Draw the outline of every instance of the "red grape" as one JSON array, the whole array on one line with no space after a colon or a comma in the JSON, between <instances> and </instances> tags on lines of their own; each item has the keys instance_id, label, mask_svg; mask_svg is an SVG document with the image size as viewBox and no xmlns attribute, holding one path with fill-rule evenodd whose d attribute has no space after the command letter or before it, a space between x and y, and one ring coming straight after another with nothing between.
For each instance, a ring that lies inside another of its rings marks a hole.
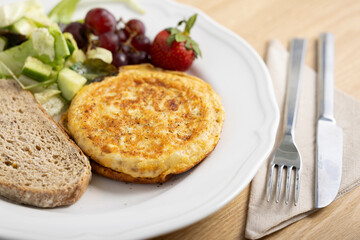
<instances>
[{"instance_id":1,"label":"red grape","mask_svg":"<svg viewBox=\"0 0 360 240\"><path fill-rule=\"evenodd\" d=\"M132 51L134 52L129 52L127 55L130 64L139 64L148 62L148 54L146 52L142 51Z\"/></svg>"},{"instance_id":2,"label":"red grape","mask_svg":"<svg viewBox=\"0 0 360 240\"><path fill-rule=\"evenodd\" d=\"M120 42L125 42L128 38L127 34L125 30L126 29L121 29L115 33L117 34L117 35Z\"/></svg>"},{"instance_id":3,"label":"red grape","mask_svg":"<svg viewBox=\"0 0 360 240\"><path fill-rule=\"evenodd\" d=\"M118 35L112 32L108 32L99 36L99 46L108 50L114 53L115 52L119 49L119 42Z\"/></svg>"},{"instance_id":4,"label":"red grape","mask_svg":"<svg viewBox=\"0 0 360 240\"><path fill-rule=\"evenodd\" d=\"M134 48L140 51L144 51L148 53L150 49L151 43L150 39L144 35L137 35L132 39L131 43Z\"/></svg>"},{"instance_id":5,"label":"red grape","mask_svg":"<svg viewBox=\"0 0 360 240\"><path fill-rule=\"evenodd\" d=\"M128 65L128 58L125 53L121 52L116 52L118 53L113 54L113 60L112 64L116 66L116 67L125 66L123 65Z\"/></svg>"},{"instance_id":6,"label":"red grape","mask_svg":"<svg viewBox=\"0 0 360 240\"><path fill-rule=\"evenodd\" d=\"M135 35L141 35L145 34L145 26L143 22L137 19L130 19L126 24L126 29L129 35L131 35L136 32L137 34ZM130 29L130 33L128 32Z\"/></svg>"},{"instance_id":7,"label":"red grape","mask_svg":"<svg viewBox=\"0 0 360 240\"><path fill-rule=\"evenodd\" d=\"M74 38L77 43L78 47L81 49L87 46L88 41L86 32L86 28L85 25L78 22L73 22L69 24L68 24L64 30L63 32L68 32L72 34Z\"/></svg>"},{"instance_id":8,"label":"red grape","mask_svg":"<svg viewBox=\"0 0 360 240\"><path fill-rule=\"evenodd\" d=\"M124 53L129 53L131 50L132 49L130 45L126 44L127 43L120 42L120 45L119 50Z\"/></svg>"},{"instance_id":9,"label":"red grape","mask_svg":"<svg viewBox=\"0 0 360 240\"><path fill-rule=\"evenodd\" d=\"M114 32L116 28L117 23L115 18L110 12L105 9L101 8L96 8L91 10L87 13L87 14L85 18L85 24L88 28L92 30L95 35L100 35L107 32Z\"/></svg>"}]
</instances>

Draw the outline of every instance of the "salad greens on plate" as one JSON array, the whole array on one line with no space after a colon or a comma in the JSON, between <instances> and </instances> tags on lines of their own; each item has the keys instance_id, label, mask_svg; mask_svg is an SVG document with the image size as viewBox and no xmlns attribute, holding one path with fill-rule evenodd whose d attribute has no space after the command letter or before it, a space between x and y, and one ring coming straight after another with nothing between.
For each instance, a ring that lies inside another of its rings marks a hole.
<instances>
[{"instance_id":1,"label":"salad greens on plate","mask_svg":"<svg viewBox=\"0 0 360 240\"><path fill-rule=\"evenodd\" d=\"M72 20L72 16L76 8L76 7L80 0L64 0L60 2L59 2L50 12L48 16L52 20L56 22L66 23L70 23ZM121 2L125 3L134 10L140 13L145 13L145 11L138 3L133 0L112 0L115 2Z\"/></svg>"},{"instance_id":2,"label":"salad greens on plate","mask_svg":"<svg viewBox=\"0 0 360 240\"><path fill-rule=\"evenodd\" d=\"M118 70L114 65L111 65L112 59L112 53L106 49L98 47L85 49L80 49L71 33L63 33L60 27L59 23L64 24L70 23L73 14L80 0L64 0L60 2L46 15L44 9L38 0L26 0L24 1L0 6L0 78L14 78L23 88L31 91L39 103L53 116L60 114L75 95L86 83L98 80L106 76L116 74ZM132 0L117 0L127 4L135 10L142 13L145 11Z\"/></svg>"}]
</instances>

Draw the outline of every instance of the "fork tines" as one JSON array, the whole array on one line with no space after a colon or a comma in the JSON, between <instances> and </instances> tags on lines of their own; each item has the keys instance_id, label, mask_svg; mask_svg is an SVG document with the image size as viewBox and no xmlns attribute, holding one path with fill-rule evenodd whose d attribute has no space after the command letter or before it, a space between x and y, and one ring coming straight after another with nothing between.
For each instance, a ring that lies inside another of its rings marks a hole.
<instances>
[{"instance_id":1,"label":"fork tines","mask_svg":"<svg viewBox=\"0 0 360 240\"><path fill-rule=\"evenodd\" d=\"M289 203L290 189L290 185L292 185L292 172L294 171L296 172L295 185L294 201L294 205L297 205L299 196L299 187L300 183L301 169L299 168L295 168L294 166L283 166L285 165L278 166L274 164L273 163L270 167L269 173L269 177L267 185L267 201L269 202L271 197L272 183L272 177L274 170L275 167L279 168L278 169L278 173L276 187L276 198L275 200L277 204L279 202L281 185L282 181L282 174L284 167L286 167L287 172L286 183L286 194L285 203L287 204Z\"/></svg>"}]
</instances>

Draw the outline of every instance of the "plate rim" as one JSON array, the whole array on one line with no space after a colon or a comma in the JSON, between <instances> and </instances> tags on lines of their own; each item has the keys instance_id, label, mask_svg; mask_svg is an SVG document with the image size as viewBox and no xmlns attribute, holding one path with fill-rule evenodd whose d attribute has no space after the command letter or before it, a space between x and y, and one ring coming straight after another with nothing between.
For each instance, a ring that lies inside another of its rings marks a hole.
<instances>
[{"instance_id":1,"label":"plate rim","mask_svg":"<svg viewBox=\"0 0 360 240\"><path fill-rule=\"evenodd\" d=\"M152 224L148 232L142 231L142 235L134 236L138 238L145 237L153 237L165 234L190 225L212 214L220 209L230 202L234 198L248 185L260 167L262 165L269 155L275 142L276 133L279 122L280 116L279 110L277 105L270 74L264 62L257 52L253 48L252 46L237 34L218 23L201 10L193 6L191 6L171 0L162 1L164 5L169 4L177 8L181 7L188 11L192 11L197 13L219 31L225 32L228 37L234 38L242 44L253 56L258 63L266 78L265 82L266 84L262 89L269 94L267 103L269 107L263 108L269 110L271 108L273 118L267 122L268 126L267 127L268 132L266 135L267 139L261 139L261 147L263 145L262 154L258 154L261 160L256 162L256 166L247 174L247 181L244 181L243 186L237 188L229 195L220 202L219 202L210 209L205 210L198 214L189 218L186 214L182 221L176 220L177 224L169 225L166 228L162 227L154 230ZM96 236L85 233L84 234L71 237L69 239L96 239L103 236L96 233ZM50 236L48 235L41 235L34 233L22 233L29 237L40 238ZM108 237L118 238L120 236L115 231L111 236L105 235ZM19 234L12 234L8 231L7 236L19 237ZM4 236L2 233L6 231L1 231L0 236ZM160 2L161 0L151 0L154 1ZM2 226L0 226L0 229L5 230ZM255 91L259 91L258 87Z\"/></svg>"}]
</instances>

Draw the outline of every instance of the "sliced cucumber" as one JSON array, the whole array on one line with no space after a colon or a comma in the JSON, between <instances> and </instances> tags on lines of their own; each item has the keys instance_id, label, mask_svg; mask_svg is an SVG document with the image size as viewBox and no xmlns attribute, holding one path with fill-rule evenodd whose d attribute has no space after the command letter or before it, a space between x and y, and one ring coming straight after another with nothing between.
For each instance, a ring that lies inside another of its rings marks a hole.
<instances>
[{"instance_id":1,"label":"sliced cucumber","mask_svg":"<svg viewBox=\"0 0 360 240\"><path fill-rule=\"evenodd\" d=\"M7 38L0 36L0 52L4 50L6 47L8 42Z\"/></svg>"},{"instance_id":2,"label":"sliced cucumber","mask_svg":"<svg viewBox=\"0 0 360 240\"><path fill-rule=\"evenodd\" d=\"M33 31L36 26L30 21L29 20L25 18L22 18L16 22L12 25L10 27L10 31L12 31L16 33L23 34L21 35L29 36Z\"/></svg>"},{"instance_id":3,"label":"sliced cucumber","mask_svg":"<svg viewBox=\"0 0 360 240\"><path fill-rule=\"evenodd\" d=\"M70 68L64 68L59 72L58 79L58 84L63 96L66 100L70 101L76 94L85 84L87 80L86 79L86 78L74 71L69 69Z\"/></svg>"},{"instance_id":4,"label":"sliced cucumber","mask_svg":"<svg viewBox=\"0 0 360 240\"><path fill-rule=\"evenodd\" d=\"M39 60L33 57L29 56L26 60L24 66L22 70L22 74L35 80L40 81L45 81L47 79L48 79L52 72L52 67L49 65L45 64Z\"/></svg>"},{"instance_id":5,"label":"sliced cucumber","mask_svg":"<svg viewBox=\"0 0 360 240\"><path fill-rule=\"evenodd\" d=\"M113 59L112 57L112 53L108 50L104 48L97 47L97 48L90 50L87 54L88 58L93 59L100 59L107 63L111 64L111 63Z\"/></svg>"}]
</instances>

